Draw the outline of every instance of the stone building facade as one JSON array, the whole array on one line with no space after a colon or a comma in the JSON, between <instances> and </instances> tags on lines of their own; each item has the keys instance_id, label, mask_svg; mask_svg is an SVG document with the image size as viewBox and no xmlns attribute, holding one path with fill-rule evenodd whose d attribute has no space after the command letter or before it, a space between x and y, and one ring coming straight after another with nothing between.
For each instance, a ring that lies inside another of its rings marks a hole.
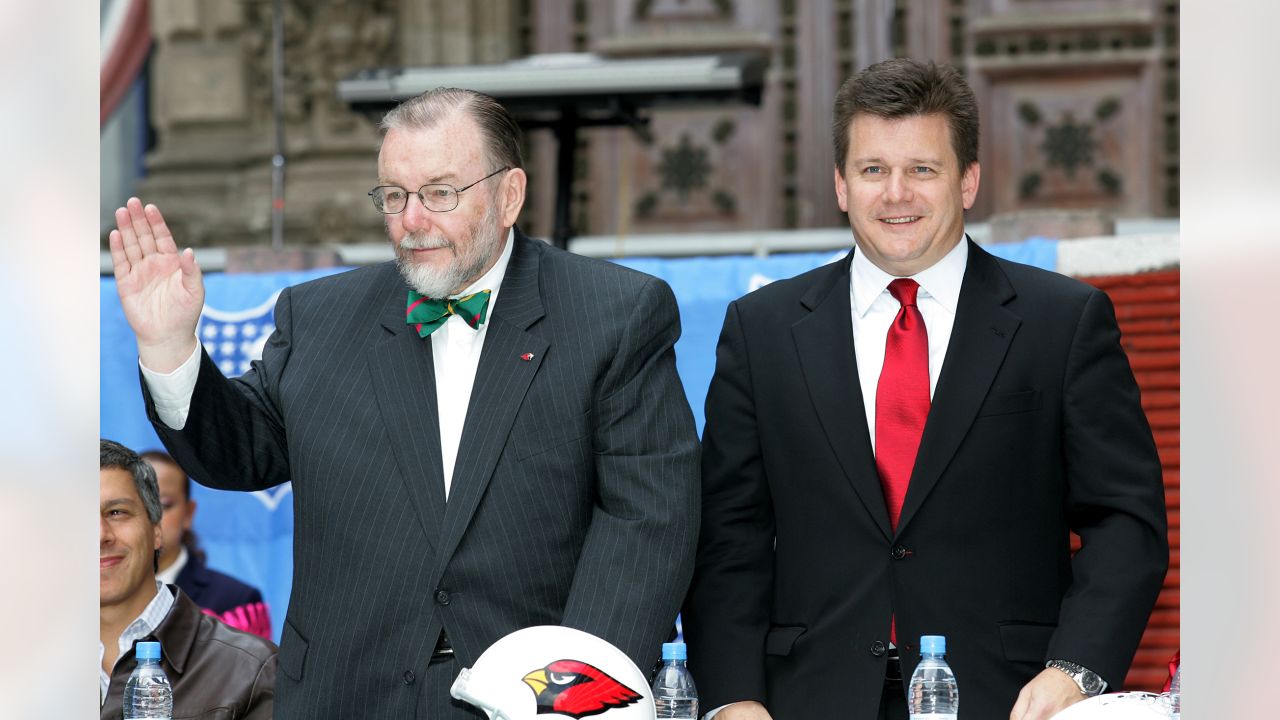
<instances>
[{"instance_id":1,"label":"stone building facade","mask_svg":"<svg viewBox=\"0 0 1280 720\"><path fill-rule=\"evenodd\" d=\"M768 53L770 63L762 105L655 111L646 130L599 128L581 131L574 187L574 229L580 236L820 228L844 225L833 198L830 118L833 95L842 80L861 66L896 55L954 63L966 72L981 103L983 186L972 219L1046 208L1088 211L1124 218L1178 215L1178 3L1174 0L766 0L285 0L286 243L294 247L383 241L382 227L365 194L375 181L378 135L371 121L348 110L334 95L337 80L368 67L495 63L536 53L590 52L619 57L753 50ZM169 0L154 3L150 114L155 133L139 195L163 207L181 241L200 246L263 245L270 241L272 143L271 36L272 0ZM556 148L547 131L532 131L527 138L531 196L520 225L537 236L551 232Z\"/></svg>"}]
</instances>

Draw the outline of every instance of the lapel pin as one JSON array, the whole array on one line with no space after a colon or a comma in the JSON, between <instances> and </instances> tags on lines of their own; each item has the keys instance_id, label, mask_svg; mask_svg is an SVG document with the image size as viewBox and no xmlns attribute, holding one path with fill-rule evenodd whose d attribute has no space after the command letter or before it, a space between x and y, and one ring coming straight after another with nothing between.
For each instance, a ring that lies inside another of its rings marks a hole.
<instances>
[{"instance_id":1,"label":"lapel pin","mask_svg":"<svg viewBox=\"0 0 1280 720\"><path fill-rule=\"evenodd\" d=\"M521 360L526 361L526 362L531 361L534 357L534 353L527 352L519 356Z\"/></svg>"}]
</instances>

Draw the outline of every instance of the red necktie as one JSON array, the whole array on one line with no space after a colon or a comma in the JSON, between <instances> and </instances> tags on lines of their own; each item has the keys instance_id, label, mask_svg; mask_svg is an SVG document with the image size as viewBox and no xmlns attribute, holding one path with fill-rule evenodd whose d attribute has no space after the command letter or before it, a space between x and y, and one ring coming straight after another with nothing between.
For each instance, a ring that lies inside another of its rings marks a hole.
<instances>
[{"instance_id":1,"label":"red necktie","mask_svg":"<svg viewBox=\"0 0 1280 720\"><path fill-rule=\"evenodd\" d=\"M888 290L902 305L887 334L884 364L878 381L876 401L875 457L892 529L896 530L930 406L928 338L923 318L916 304L918 285L913 279L898 278L889 283ZM891 624L891 641L896 643L896 621Z\"/></svg>"}]
</instances>

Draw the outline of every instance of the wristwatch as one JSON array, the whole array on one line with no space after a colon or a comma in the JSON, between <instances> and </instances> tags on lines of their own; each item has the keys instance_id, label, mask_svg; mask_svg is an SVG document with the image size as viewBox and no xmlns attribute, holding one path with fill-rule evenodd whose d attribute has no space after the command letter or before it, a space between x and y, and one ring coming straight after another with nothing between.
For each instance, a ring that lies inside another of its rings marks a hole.
<instances>
[{"instance_id":1,"label":"wristwatch","mask_svg":"<svg viewBox=\"0 0 1280 720\"><path fill-rule=\"evenodd\" d=\"M1107 684L1098 674L1078 664L1063 660L1050 660L1046 663L1045 668L1054 668L1068 675L1076 684L1084 696L1091 697L1101 694L1105 689Z\"/></svg>"}]
</instances>

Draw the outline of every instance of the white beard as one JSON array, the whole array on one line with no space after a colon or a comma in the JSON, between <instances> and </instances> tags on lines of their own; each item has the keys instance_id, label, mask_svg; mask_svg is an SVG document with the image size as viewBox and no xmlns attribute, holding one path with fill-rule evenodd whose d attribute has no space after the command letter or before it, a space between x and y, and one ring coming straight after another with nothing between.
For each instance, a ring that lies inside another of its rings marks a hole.
<instances>
[{"instance_id":1,"label":"white beard","mask_svg":"<svg viewBox=\"0 0 1280 720\"><path fill-rule=\"evenodd\" d=\"M396 264L407 284L420 294L433 298L444 298L460 292L484 273L502 249L504 237L498 221L498 206L493 202L480 221L469 228L470 240L465 251L459 254L456 243L442 236L431 236L424 233L408 233L396 245ZM412 260L412 250L446 248L454 255L452 261L443 269L424 263L417 263Z\"/></svg>"}]
</instances>

